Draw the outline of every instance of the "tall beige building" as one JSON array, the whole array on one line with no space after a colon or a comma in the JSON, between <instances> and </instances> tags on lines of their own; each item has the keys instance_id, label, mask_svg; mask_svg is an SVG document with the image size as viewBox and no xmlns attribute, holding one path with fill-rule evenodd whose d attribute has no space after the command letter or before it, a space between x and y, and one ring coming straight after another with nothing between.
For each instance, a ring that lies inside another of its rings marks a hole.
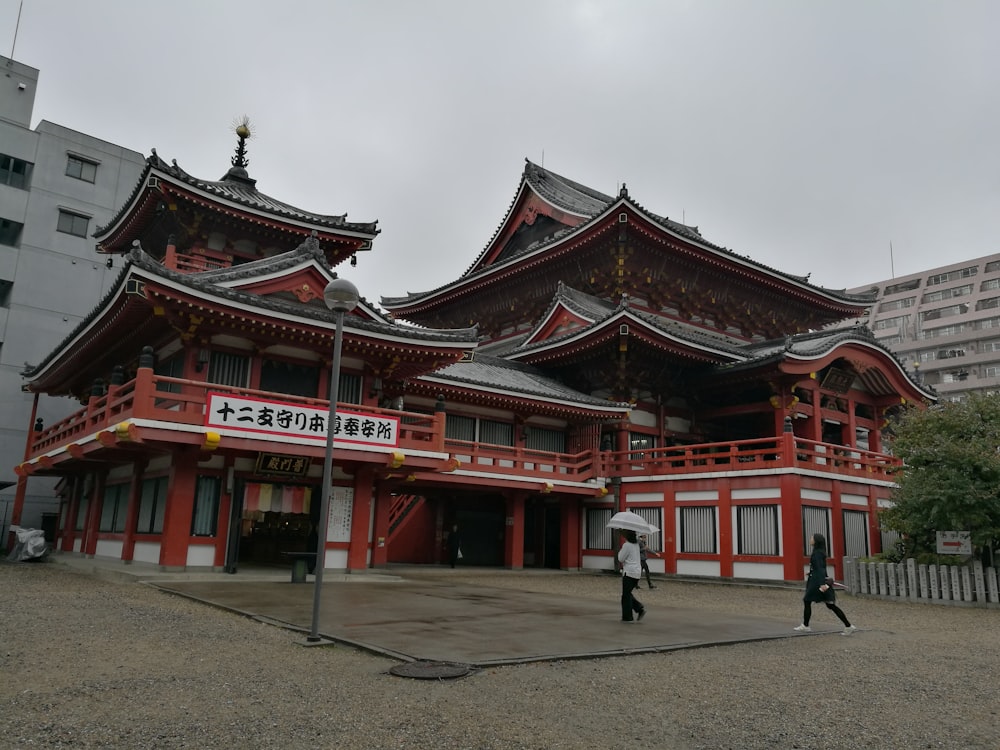
<instances>
[{"instance_id":1,"label":"tall beige building","mask_svg":"<svg viewBox=\"0 0 1000 750\"><path fill-rule=\"evenodd\" d=\"M916 372L923 383L937 390L942 400L960 400L970 392L1000 392L1000 254L952 264L851 289L854 294L877 287L880 297L870 311L867 321L879 341L892 350L908 369Z\"/></svg>"}]
</instances>

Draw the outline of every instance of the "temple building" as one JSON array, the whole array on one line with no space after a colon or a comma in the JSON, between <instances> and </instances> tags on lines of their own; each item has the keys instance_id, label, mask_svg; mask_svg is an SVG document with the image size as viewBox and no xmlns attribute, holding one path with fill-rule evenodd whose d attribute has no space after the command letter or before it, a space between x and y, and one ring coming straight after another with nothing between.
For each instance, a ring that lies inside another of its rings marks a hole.
<instances>
[{"instance_id":1,"label":"temple building","mask_svg":"<svg viewBox=\"0 0 1000 750\"><path fill-rule=\"evenodd\" d=\"M863 313L875 297L821 288L712 243L695 228L649 212L622 190L610 197L527 161L513 200L495 234L462 276L435 290L360 302L339 327L322 294L343 261L374 246L377 224L307 213L262 194L247 172L246 130L241 130L231 169L218 181L199 180L152 153L130 199L96 235L99 251L127 261L114 287L63 343L25 373L25 388L39 398L75 397L82 408L56 425L34 424L24 461L17 467L19 498L35 477L58 476L61 501L58 548L66 552L182 568L224 568L236 574L244 563L290 565L290 557L314 549L317 526L325 542L326 568L351 570L394 563L443 563L449 529L460 528L465 565L607 569L618 543L605 524L615 510L631 509L661 530L650 544L663 555L649 563L662 574L801 581L811 533L827 533L834 562L881 549L878 509L888 503L898 462L885 452L881 433L896 411L934 401L935 393L917 382L866 327L824 328ZM331 513L319 513L334 339L343 335L334 441Z\"/></svg>"}]
</instances>

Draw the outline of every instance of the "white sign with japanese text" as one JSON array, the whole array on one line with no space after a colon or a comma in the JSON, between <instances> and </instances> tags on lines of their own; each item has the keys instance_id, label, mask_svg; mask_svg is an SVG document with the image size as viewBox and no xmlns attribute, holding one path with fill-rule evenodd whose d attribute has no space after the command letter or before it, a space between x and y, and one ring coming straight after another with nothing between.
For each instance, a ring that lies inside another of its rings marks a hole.
<instances>
[{"instance_id":1,"label":"white sign with japanese text","mask_svg":"<svg viewBox=\"0 0 1000 750\"><path fill-rule=\"evenodd\" d=\"M349 542L351 538L351 525L354 495L354 488L337 486L332 488L327 532L327 542Z\"/></svg>"},{"instance_id":2,"label":"white sign with japanese text","mask_svg":"<svg viewBox=\"0 0 1000 750\"><path fill-rule=\"evenodd\" d=\"M277 435L315 441L326 441L328 412L325 408L211 392L207 396L205 426L218 429L238 430L266 435ZM394 447L398 447L400 419L394 417L337 410L334 427L334 437L337 442Z\"/></svg>"}]
</instances>

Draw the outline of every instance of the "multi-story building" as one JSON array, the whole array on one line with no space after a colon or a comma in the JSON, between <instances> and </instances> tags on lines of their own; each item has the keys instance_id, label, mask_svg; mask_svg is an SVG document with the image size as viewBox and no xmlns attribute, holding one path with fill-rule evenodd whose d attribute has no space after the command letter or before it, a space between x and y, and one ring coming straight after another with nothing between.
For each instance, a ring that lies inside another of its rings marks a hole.
<instances>
[{"instance_id":1,"label":"multi-story building","mask_svg":"<svg viewBox=\"0 0 1000 750\"><path fill-rule=\"evenodd\" d=\"M940 395L941 400L959 400L972 391L986 393L1000 391L1000 253L971 260L967 260L857 288L852 293L877 289L878 300L871 308L866 320L879 342L891 349L906 366L926 385L932 386Z\"/></svg>"},{"instance_id":2,"label":"multi-story building","mask_svg":"<svg viewBox=\"0 0 1000 750\"><path fill-rule=\"evenodd\" d=\"M14 495L14 466L23 460L32 398L21 392L24 365L37 363L80 322L106 292L121 269L121 260L109 262L95 253L92 231L109 220L114 210L126 200L145 164L142 154L45 120L31 127L39 70L0 56L0 288L0 488L0 538L10 521ZM38 528L45 513L59 509L51 487L40 481L26 500L22 524ZM56 421L80 405L66 399L48 401L39 415L47 424Z\"/></svg>"}]
</instances>

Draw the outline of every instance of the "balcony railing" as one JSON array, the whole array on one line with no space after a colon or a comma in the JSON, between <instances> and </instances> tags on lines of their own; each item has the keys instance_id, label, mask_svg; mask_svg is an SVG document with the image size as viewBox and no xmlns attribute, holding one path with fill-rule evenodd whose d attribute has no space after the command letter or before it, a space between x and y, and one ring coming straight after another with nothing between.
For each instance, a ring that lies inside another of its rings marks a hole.
<instances>
[{"instance_id":1,"label":"balcony railing","mask_svg":"<svg viewBox=\"0 0 1000 750\"><path fill-rule=\"evenodd\" d=\"M804 439L787 433L777 437L627 451L587 451L569 454L448 439L444 437L445 418L439 413L433 415L340 403L339 408L399 418L400 449L419 449L450 454L463 470L485 474L573 482L588 482L615 477L639 477L785 469L812 470L869 479L892 481L902 462L884 454ZM326 409L329 403L325 400L287 395L156 375L148 368L140 368L135 379L122 385L110 386L105 395L92 397L84 409L32 435L28 456L29 460L133 418L185 425L204 425L208 392L281 401Z\"/></svg>"},{"instance_id":2,"label":"balcony railing","mask_svg":"<svg viewBox=\"0 0 1000 750\"><path fill-rule=\"evenodd\" d=\"M92 396L84 409L42 430L33 433L29 447L29 459L74 442L93 433L108 429L128 419L139 419L186 425L204 425L208 392L262 399L275 399L275 393L156 375L149 368L139 368L135 379L119 386L109 386L104 396ZM399 419L399 448L444 452L444 417L351 404L340 403L337 408L348 411L360 409L366 413ZM327 409L330 402L325 400L280 394L280 401L292 404Z\"/></svg>"}]
</instances>

